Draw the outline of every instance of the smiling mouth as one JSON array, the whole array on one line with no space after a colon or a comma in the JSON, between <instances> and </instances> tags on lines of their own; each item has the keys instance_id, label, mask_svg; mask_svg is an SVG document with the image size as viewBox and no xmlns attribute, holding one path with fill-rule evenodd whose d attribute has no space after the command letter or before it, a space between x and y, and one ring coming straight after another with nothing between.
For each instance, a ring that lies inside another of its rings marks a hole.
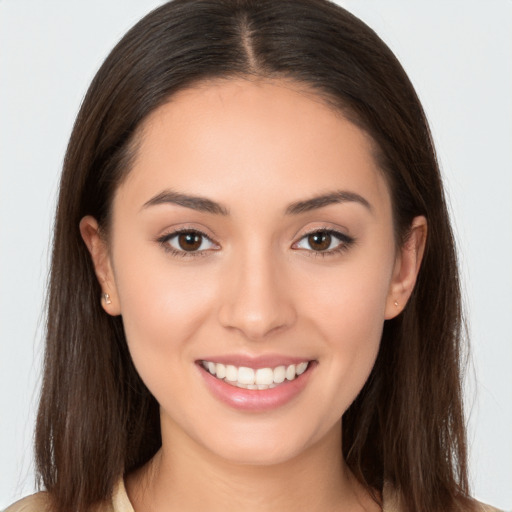
<instances>
[{"instance_id":1,"label":"smiling mouth","mask_svg":"<svg viewBox=\"0 0 512 512\"><path fill-rule=\"evenodd\" d=\"M304 361L297 364L283 365L272 368L271 367L254 369L249 367L229 365L203 360L199 362L203 368L216 378L223 381L228 384L240 388L254 390L264 390L274 388L284 383L294 380L305 372L309 368L310 361Z\"/></svg>"}]
</instances>

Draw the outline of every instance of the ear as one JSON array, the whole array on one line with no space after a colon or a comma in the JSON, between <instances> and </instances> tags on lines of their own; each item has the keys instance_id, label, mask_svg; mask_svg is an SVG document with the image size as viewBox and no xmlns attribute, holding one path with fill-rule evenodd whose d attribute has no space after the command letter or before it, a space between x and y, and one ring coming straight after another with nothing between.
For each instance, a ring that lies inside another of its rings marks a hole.
<instances>
[{"instance_id":1,"label":"ear","mask_svg":"<svg viewBox=\"0 0 512 512\"><path fill-rule=\"evenodd\" d=\"M103 309L110 315L115 316L121 314L119 301L109 252L107 243L102 236L97 222L95 218L91 216L85 216L80 222L79 227L81 235L88 249L91 256L97 278L102 290L102 296L98 298L101 302ZM108 294L108 297L104 294Z\"/></svg>"},{"instance_id":2,"label":"ear","mask_svg":"<svg viewBox=\"0 0 512 512\"><path fill-rule=\"evenodd\" d=\"M390 319L395 317L403 311L413 291L423 256L426 242L427 232L427 222L425 216L418 216L413 219L407 240L399 250L397 254L395 265L387 299L385 313L385 319Z\"/></svg>"}]
</instances>

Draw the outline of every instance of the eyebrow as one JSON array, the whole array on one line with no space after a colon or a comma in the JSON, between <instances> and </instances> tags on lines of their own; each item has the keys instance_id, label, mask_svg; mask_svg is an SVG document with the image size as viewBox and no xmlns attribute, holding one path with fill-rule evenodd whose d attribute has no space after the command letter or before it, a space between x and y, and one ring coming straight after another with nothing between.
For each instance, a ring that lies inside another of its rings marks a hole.
<instances>
[{"instance_id":1,"label":"eyebrow","mask_svg":"<svg viewBox=\"0 0 512 512\"><path fill-rule=\"evenodd\" d=\"M198 196L193 196L176 192L171 190L165 190L144 203L143 208L144 209L152 206L164 204L173 204L203 212L220 215L229 215L228 209L218 203L206 198Z\"/></svg>"},{"instance_id":2,"label":"eyebrow","mask_svg":"<svg viewBox=\"0 0 512 512\"><path fill-rule=\"evenodd\" d=\"M295 202L289 205L286 210L286 214L291 215L295 215L321 208L333 204L341 204L349 202L353 202L361 204L373 214L373 209L370 203L362 196L356 193L348 191L336 191L320 195L307 200Z\"/></svg>"},{"instance_id":3,"label":"eyebrow","mask_svg":"<svg viewBox=\"0 0 512 512\"><path fill-rule=\"evenodd\" d=\"M204 197L185 194L170 190L165 190L153 197L145 203L142 208L143 209L153 206L165 204L173 204L199 211L213 214L226 216L229 215L229 210L224 206L214 201ZM285 210L285 215L296 215L334 204L341 204L349 202L354 202L360 204L373 213L373 209L369 202L363 197L356 193L348 191L336 191L320 195L309 199L291 203Z\"/></svg>"}]
</instances>

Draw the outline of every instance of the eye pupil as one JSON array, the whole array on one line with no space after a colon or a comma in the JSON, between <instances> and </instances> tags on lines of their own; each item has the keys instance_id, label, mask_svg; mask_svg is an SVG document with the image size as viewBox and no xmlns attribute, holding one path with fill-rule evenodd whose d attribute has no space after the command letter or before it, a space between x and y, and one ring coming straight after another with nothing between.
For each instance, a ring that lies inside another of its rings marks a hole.
<instances>
[{"instance_id":1,"label":"eye pupil","mask_svg":"<svg viewBox=\"0 0 512 512\"><path fill-rule=\"evenodd\" d=\"M195 233L183 233L178 236L178 243L181 249L185 251L193 251L197 250L201 246L202 240L202 235Z\"/></svg>"},{"instance_id":2,"label":"eye pupil","mask_svg":"<svg viewBox=\"0 0 512 512\"><path fill-rule=\"evenodd\" d=\"M331 243L331 234L324 232L316 232L308 236L308 242L311 248L315 250L320 251L326 250L330 247Z\"/></svg>"}]
</instances>

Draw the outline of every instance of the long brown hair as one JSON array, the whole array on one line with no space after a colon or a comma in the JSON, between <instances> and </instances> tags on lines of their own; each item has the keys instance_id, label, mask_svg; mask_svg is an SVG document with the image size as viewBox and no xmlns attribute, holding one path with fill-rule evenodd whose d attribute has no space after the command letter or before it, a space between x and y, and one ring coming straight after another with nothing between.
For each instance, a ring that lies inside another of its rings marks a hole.
<instances>
[{"instance_id":1,"label":"long brown hair","mask_svg":"<svg viewBox=\"0 0 512 512\"><path fill-rule=\"evenodd\" d=\"M379 355L369 380L343 417L343 455L354 474L369 489L382 490L385 480L400 490L406 510L437 512L458 509L468 495L465 435L461 393L461 362L462 316L456 256L439 170L426 118L412 85L392 52L370 28L345 10L324 0L177 0L159 7L134 26L112 51L94 78L77 117L65 158L56 217L48 305L45 371L36 431L36 457L39 479L53 498L56 512L82 512L110 496L116 479L148 462L161 445L158 405L137 374L127 348L121 318L106 315L100 305L100 290L86 246L81 239L78 227L81 217L92 214L107 233L113 192L129 171L142 121L177 91L207 79L251 76L289 79L307 85L372 137L377 160L391 191L397 243L404 243L413 216L426 215L430 232L415 291L402 315L385 323Z\"/></svg>"}]
</instances>

